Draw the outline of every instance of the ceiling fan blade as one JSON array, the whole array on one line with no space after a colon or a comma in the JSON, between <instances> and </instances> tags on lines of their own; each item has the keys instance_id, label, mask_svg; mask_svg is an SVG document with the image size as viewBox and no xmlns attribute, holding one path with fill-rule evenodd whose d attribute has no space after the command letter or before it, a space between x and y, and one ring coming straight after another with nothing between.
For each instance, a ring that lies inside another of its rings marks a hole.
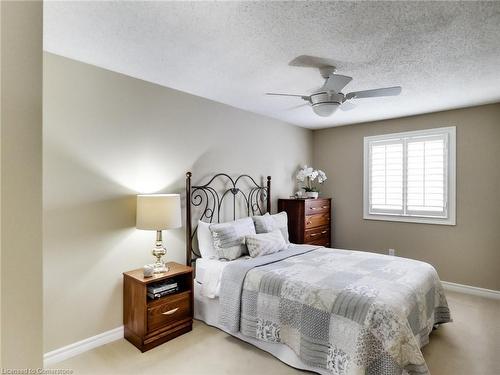
<instances>
[{"instance_id":1,"label":"ceiling fan blade","mask_svg":"<svg viewBox=\"0 0 500 375\"><path fill-rule=\"evenodd\" d=\"M266 95L275 96L284 96L295 97L299 97L305 100L309 101L309 99L310 97L306 95L293 94L279 93L266 93Z\"/></svg>"},{"instance_id":2,"label":"ceiling fan blade","mask_svg":"<svg viewBox=\"0 0 500 375\"><path fill-rule=\"evenodd\" d=\"M289 66L306 67L321 68L323 67L336 66L339 64L335 60L307 55L300 55L289 62Z\"/></svg>"},{"instance_id":3,"label":"ceiling fan blade","mask_svg":"<svg viewBox=\"0 0 500 375\"><path fill-rule=\"evenodd\" d=\"M340 109L343 111L349 111L355 109L357 106L355 104L351 102L345 101L340 105Z\"/></svg>"},{"instance_id":4,"label":"ceiling fan blade","mask_svg":"<svg viewBox=\"0 0 500 375\"><path fill-rule=\"evenodd\" d=\"M352 77L346 76L345 75L331 74L327 80L322 88L322 90L328 91L332 91L336 93L339 93L348 83L352 81Z\"/></svg>"},{"instance_id":5,"label":"ceiling fan blade","mask_svg":"<svg viewBox=\"0 0 500 375\"><path fill-rule=\"evenodd\" d=\"M353 99L366 98L375 97L392 96L396 96L400 94L402 90L401 86L391 87L383 88L353 92L349 93L345 96L346 100Z\"/></svg>"},{"instance_id":6,"label":"ceiling fan blade","mask_svg":"<svg viewBox=\"0 0 500 375\"><path fill-rule=\"evenodd\" d=\"M301 108L307 106L309 106L309 103L305 103L301 104L298 105L294 106L293 106L289 108L286 109L289 111Z\"/></svg>"}]
</instances>

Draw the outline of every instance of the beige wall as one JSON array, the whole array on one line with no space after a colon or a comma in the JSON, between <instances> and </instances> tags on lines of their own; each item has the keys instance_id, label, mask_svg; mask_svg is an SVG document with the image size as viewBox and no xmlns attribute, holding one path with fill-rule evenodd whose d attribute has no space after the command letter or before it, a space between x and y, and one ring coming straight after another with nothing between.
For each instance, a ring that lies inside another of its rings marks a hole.
<instances>
[{"instance_id":1,"label":"beige wall","mask_svg":"<svg viewBox=\"0 0 500 375\"><path fill-rule=\"evenodd\" d=\"M202 176L219 170L235 174L244 172L259 176L272 175L274 204L278 196L288 196L294 189L293 175L299 164L312 161L312 132L224 105L47 53L44 57L44 325L45 332L44 347L46 352L122 325L122 272L151 262L150 250L155 233L135 230L135 195L139 192L183 192L185 171L192 170L194 183ZM184 261L184 229L164 233L169 260Z\"/></svg>"},{"instance_id":2,"label":"beige wall","mask_svg":"<svg viewBox=\"0 0 500 375\"><path fill-rule=\"evenodd\" d=\"M42 2L8 2L2 1L0 6L1 20L1 96L0 179L1 183L0 198L1 209L0 224L1 326L0 330L1 338L1 367L10 368L39 368L42 364L42 169Z\"/></svg>"},{"instance_id":3,"label":"beige wall","mask_svg":"<svg viewBox=\"0 0 500 375\"><path fill-rule=\"evenodd\" d=\"M493 289L500 290L500 207L499 203L500 183L500 104L490 105L390 120L327 129L314 132L314 166L325 170L329 178L323 189L325 194L333 197L335 206L333 226L334 246L340 248L367 250L386 253L388 248L395 248L398 255L428 262L436 267L442 280ZM438 127L457 126L457 226L450 226L363 220L363 137L373 135Z\"/></svg>"}]
</instances>

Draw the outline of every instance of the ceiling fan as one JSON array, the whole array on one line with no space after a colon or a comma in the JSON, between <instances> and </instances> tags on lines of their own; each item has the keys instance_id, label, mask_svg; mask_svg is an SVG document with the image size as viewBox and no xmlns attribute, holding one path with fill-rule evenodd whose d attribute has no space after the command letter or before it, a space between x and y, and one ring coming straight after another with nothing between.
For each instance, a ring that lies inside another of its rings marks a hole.
<instances>
[{"instance_id":1,"label":"ceiling fan","mask_svg":"<svg viewBox=\"0 0 500 375\"><path fill-rule=\"evenodd\" d=\"M281 93L267 93L265 95L298 97L306 101L303 105L310 105L315 113L322 117L327 117L333 114L339 107L343 110L349 110L355 108L355 105L350 101L354 99L389 96L396 96L400 94L403 89L399 86L382 88L350 92L345 94L340 91L352 81L352 77L336 74L335 62L333 60L321 58L313 56L301 55L296 58L288 64L292 66L309 67L313 67L318 69L325 82L322 87L316 90L311 95L304 95Z\"/></svg>"}]
</instances>

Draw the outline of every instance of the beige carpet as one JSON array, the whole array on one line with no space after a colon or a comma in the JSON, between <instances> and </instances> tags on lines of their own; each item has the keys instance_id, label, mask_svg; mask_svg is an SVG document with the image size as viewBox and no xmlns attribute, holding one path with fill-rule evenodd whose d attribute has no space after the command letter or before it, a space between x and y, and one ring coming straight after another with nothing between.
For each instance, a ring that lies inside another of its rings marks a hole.
<instances>
[{"instance_id":1,"label":"beige carpet","mask_svg":"<svg viewBox=\"0 0 500 375\"><path fill-rule=\"evenodd\" d=\"M305 374L284 364L270 355L201 322L195 322L194 331L142 354L133 346L124 339L114 342L52 366L52 368L62 368L71 369L77 374L230 374ZM448 292L447 295L454 322L442 326L431 335L430 343L422 349L432 375L487 375L500 374L500 300L494 300Z\"/></svg>"}]
</instances>

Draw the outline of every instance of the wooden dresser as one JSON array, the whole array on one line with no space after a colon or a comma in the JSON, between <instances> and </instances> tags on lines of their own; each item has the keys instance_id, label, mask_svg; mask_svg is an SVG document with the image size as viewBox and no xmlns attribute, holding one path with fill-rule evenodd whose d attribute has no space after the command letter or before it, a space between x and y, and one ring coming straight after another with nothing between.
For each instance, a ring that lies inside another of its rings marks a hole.
<instances>
[{"instance_id":1,"label":"wooden dresser","mask_svg":"<svg viewBox=\"0 0 500 375\"><path fill-rule=\"evenodd\" d=\"M278 199L278 212L284 211L288 214L288 226L290 242L300 244L310 244L319 245L327 247L331 247L331 198L320 198L316 199Z\"/></svg>"},{"instance_id":2,"label":"wooden dresser","mask_svg":"<svg viewBox=\"0 0 500 375\"><path fill-rule=\"evenodd\" d=\"M193 277L192 268L178 263L168 262L169 271L149 278L144 278L142 268L124 273L123 307L124 337L143 352L176 337L192 330L193 311ZM152 283L162 282L167 280L175 280L179 288L178 292L156 299L150 299L147 295L147 286Z\"/></svg>"}]
</instances>

